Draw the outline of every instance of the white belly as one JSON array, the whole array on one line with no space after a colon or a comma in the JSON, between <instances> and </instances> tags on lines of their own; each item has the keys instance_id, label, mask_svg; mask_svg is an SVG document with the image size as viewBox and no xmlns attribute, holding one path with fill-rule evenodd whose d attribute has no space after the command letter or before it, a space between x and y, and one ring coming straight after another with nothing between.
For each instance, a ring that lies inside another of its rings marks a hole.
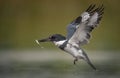
<instances>
[{"instance_id":1,"label":"white belly","mask_svg":"<svg viewBox=\"0 0 120 78\"><path fill-rule=\"evenodd\" d=\"M70 44L67 44L65 48L63 49L68 53L72 55L72 56L76 58L77 57L82 57L83 55L82 50L80 48L79 50L74 47ZM66 40L61 40L63 41L53 42L55 45L59 47L59 46L63 44Z\"/></svg>"},{"instance_id":2,"label":"white belly","mask_svg":"<svg viewBox=\"0 0 120 78\"><path fill-rule=\"evenodd\" d=\"M79 57L83 55L82 52L82 50L80 48L79 50L74 47L73 47L69 44L68 43L66 48L64 48L65 51L70 54L74 57L78 57L79 55Z\"/></svg>"}]
</instances>

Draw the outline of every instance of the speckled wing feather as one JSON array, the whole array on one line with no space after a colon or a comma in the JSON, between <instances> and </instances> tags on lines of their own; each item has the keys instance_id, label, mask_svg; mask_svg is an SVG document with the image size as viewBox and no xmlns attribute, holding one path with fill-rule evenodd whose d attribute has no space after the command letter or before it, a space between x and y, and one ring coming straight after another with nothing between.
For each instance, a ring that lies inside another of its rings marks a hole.
<instances>
[{"instance_id":1,"label":"speckled wing feather","mask_svg":"<svg viewBox=\"0 0 120 78\"><path fill-rule=\"evenodd\" d=\"M103 5L99 6L100 7L95 8L95 5L90 5L88 9L84 12L80 15L82 16L80 16L76 19L75 20L74 22L73 20L74 27L72 26L68 26L68 32L71 31L70 28L71 27L75 28L74 29L74 34L72 31L72 35L69 36L68 41L69 39L68 43L73 45L77 47L78 47L87 43L88 43L89 40L91 36L90 37L90 33L96 26L97 28L97 26L99 23L101 19L104 12L103 13L104 9ZM78 19L79 18L81 19Z\"/></svg>"}]
</instances>

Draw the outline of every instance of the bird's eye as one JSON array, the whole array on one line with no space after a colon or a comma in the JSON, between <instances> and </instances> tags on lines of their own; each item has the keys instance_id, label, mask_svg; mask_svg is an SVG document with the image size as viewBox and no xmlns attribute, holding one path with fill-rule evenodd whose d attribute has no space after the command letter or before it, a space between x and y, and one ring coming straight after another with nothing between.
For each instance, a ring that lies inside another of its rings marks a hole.
<instances>
[{"instance_id":1,"label":"bird's eye","mask_svg":"<svg viewBox=\"0 0 120 78\"><path fill-rule=\"evenodd\" d=\"M55 39L55 37L53 36L48 37L51 39Z\"/></svg>"},{"instance_id":2,"label":"bird's eye","mask_svg":"<svg viewBox=\"0 0 120 78\"><path fill-rule=\"evenodd\" d=\"M55 39L54 35L53 37L52 35L51 39Z\"/></svg>"}]
</instances>

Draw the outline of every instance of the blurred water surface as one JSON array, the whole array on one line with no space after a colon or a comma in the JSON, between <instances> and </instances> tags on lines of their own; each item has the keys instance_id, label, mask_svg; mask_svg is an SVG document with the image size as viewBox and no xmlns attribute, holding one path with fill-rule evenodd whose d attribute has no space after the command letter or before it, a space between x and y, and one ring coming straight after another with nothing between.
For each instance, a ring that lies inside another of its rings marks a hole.
<instances>
[{"instance_id":1,"label":"blurred water surface","mask_svg":"<svg viewBox=\"0 0 120 78\"><path fill-rule=\"evenodd\" d=\"M0 54L0 78L119 78L120 76L120 60L119 62L120 53L118 52L112 52L100 51L96 53L95 51L90 51L89 54L88 54L91 59L91 60L96 67L97 67L99 71L95 71L85 62L81 60L76 64L78 65L73 65L73 58L67 54L63 53L65 52L53 50L45 51L37 50L39 51L33 50L17 51L13 50L15 51L2 51Z\"/></svg>"}]
</instances>

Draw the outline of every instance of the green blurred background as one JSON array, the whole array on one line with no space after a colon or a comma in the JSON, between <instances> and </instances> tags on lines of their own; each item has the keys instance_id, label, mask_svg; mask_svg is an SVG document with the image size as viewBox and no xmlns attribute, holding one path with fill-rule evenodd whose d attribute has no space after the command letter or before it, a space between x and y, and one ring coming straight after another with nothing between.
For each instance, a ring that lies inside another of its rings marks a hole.
<instances>
[{"instance_id":1,"label":"green blurred background","mask_svg":"<svg viewBox=\"0 0 120 78\"><path fill-rule=\"evenodd\" d=\"M120 44L120 28L119 24L120 18L120 5L119 7L120 0L74 0L0 0L0 49L28 49L39 48L37 44L36 44L34 40L46 37L52 34L59 33L66 35L66 26L73 20L83 12L89 5L93 3L96 4L104 4L105 8L105 12L102 20L100 23L99 27L95 29L92 33L92 38L90 44L84 47L87 48L89 50L106 50L119 51L120 49L119 42ZM49 44L42 44L42 45L48 48L55 48L52 44L48 43Z\"/></svg>"}]
</instances>

